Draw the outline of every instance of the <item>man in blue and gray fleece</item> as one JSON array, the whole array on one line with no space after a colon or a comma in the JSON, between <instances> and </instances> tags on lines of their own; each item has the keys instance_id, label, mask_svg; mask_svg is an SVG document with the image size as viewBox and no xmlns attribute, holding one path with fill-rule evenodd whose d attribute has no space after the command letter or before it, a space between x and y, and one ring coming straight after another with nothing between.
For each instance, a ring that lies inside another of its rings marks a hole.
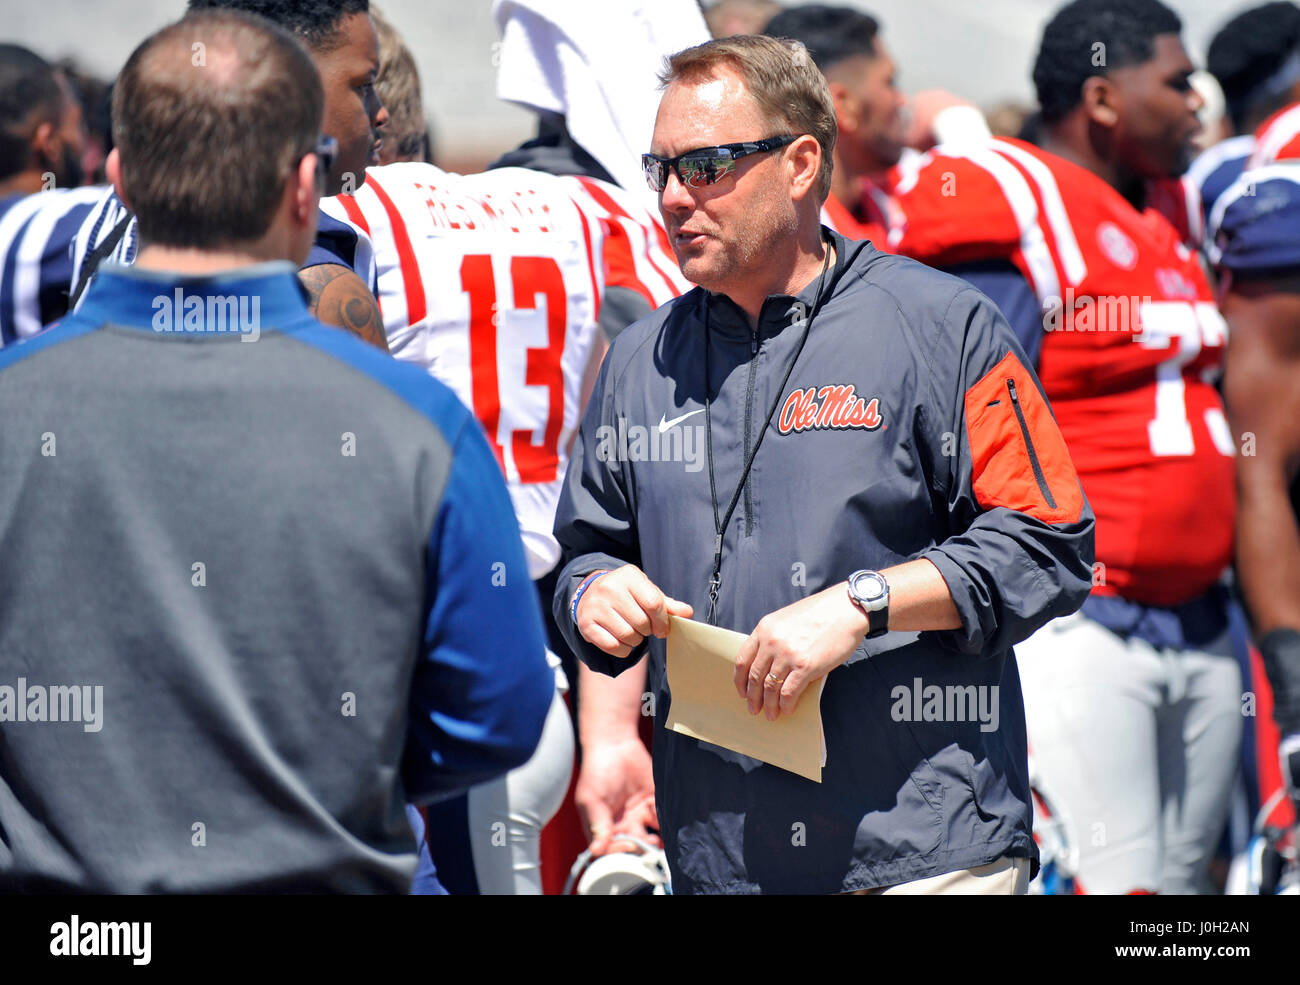
<instances>
[{"instance_id":1,"label":"man in blue and gray fleece","mask_svg":"<svg viewBox=\"0 0 1300 985\"><path fill-rule=\"evenodd\" d=\"M567 562L558 580L554 612L576 653L595 670L615 676L647 651L655 711L654 772L661 834L677 893L1024 893L1034 862L1024 712L1012 646L1051 618L1077 610L1091 587L1094 519L1046 400L1007 323L987 298L955 278L822 230L818 212L829 190L836 117L824 79L800 44L738 36L679 52L670 61L645 169L684 275L699 287L625 330L605 359L567 475L555 528ZM827 759L820 783L663 728L671 700L664 669L669 617L692 617L749 634L735 660L735 699L771 719L790 713L819 681ZM708 467L681 462L681 428L698 428Z\"/></svg>"},{"instance_id":2,"label":"man in blue and gray fleece","mask_svg":"<svg viewBox=\"0 0 1300 985\"><path fill-rule=\"evenodd\" d=\"M142 246L134 268L104 267L79 312L42 335L0 353L0 690L0 891L216 892L408 890L417 851L403 808L453 794L524 763L537 743L553 694L540 615L503 478L475 420L439 382L311 316L294 273L312 244L331 142L321 137L322 83L307 53L285 31L249 14L215 11L194 14L145 40L124 67L115 91L112 181L138 218Z\"/></svg>"}]
</instances>

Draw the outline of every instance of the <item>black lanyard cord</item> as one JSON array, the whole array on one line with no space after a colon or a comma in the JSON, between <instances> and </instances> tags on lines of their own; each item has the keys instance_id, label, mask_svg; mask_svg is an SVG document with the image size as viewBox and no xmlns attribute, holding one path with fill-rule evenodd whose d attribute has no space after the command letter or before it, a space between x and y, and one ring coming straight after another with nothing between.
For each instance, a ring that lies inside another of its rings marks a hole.
<instances>
[{"instance_id":1,"label":"black lanyard cord","mask_svg":"<svg viewBox=\"0 0 1300 985\"><path fill-rule=\"evenodd\" d=\"M723 534L737 506L748 476L772 417L776 412L789 379L807 340L813 318L820 306L826 277L829 267L832 244L826 241L826 253L812 308L805 318L802 335L754 444L743 466L741 475L724 516L719 518L712 443L709 356L711 333L709 305L707 293L704 298L705 310L705 351L704 356L706 440L711 498L715 524L715 537L713 567L709 585L709 604L708 624L715 625L717 599L720 589ZM757 358L756 351L750 358Z\"/></svg>"}]
</instances>

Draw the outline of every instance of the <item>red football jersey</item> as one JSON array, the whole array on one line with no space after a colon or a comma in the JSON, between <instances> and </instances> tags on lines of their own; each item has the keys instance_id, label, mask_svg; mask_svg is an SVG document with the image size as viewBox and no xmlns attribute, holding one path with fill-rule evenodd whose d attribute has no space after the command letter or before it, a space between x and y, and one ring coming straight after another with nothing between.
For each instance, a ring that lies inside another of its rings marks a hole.
<instances>
[{"instance_id":1,"label":"red football jersey","mask_svg":"<svg viewBox=\"0 0 1300 985\"><path fill-rule=\"evenodd\" d=\"M849 239L868 240L879 249L890 252L889 240L890 230L902 219L892 195L892 188L898 177L898 168L893 168L888 174L884 186L864 179L858 201L850 203L841 202L831 193L822 207L822 223Z\"/></svg>"},{"instance_id":2,"label":"red football jersey","mask_svg":"<svg viewBox=\"0 0 1300 985\"><path fill-rule=\"evenodd\" d=\"M1246 166L1247 170L1262 167L1280 161L1292 161L1300 159L1300 103L1293 103L1276 112L1261 124L1255 132L1256 142L1255 149Z\"/></svg>"},{"instance_id":3,"label":"red football jersey","mask_svg":"<svg viewBox=\"0 0 1300 985\"><path fill-rule=\"evenodd\" d=\"M1191 600L1208 589L1232 561L1235 500L1232 439L1216 387L1226 345L1226 328L1194 250L1187 250L1175 225L1153 205L1140 214L1100 177L1022 141L999 139L955 150L939 147L902 178L897 197L905 219L894 237L896 250L938 267L982 259L1007 258L1023 273L1042 305L1044 334L1038 370L1088 498L1097 516L1095 593L1116 594L1144 604L1169 606Z\"/></svg>"}]
</instances>

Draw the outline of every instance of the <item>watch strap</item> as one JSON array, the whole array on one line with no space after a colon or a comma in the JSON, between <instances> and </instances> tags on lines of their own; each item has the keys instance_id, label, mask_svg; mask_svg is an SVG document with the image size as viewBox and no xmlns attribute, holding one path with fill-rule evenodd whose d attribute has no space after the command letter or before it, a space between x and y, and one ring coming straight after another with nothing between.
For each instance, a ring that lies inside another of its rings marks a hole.
<instances>
[{"instance_id":1,"label":"watch strap","mask_svg":"<svg viewBox=\"0 0 1300 985\"><path fill-rule=\"evenodd\" d=\"M872 639L883 635L888 632L888 624L889 606L887 601L882 608L867 612L869 630L865 638Z\"/></svg>"}]
</instances>

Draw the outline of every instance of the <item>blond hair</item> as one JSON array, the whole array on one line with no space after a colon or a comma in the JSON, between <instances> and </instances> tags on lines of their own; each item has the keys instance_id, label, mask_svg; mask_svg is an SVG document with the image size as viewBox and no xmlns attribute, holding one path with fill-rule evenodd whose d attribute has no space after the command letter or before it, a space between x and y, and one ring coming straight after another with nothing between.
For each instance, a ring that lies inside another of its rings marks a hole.
<instances>
[{"instance_id":1,"label":"blond hair","mask_svg":"<svg viewBox=\"0 0 1300 985\"><path fill-rule=\"evenodd\" d=\"M395 153L396 160L423 161L427 126L423 114L420 78L414 57L396 28L372 5L369 12L379 38L379 67L375 83L376 92L390 116L384 130L383 139Z\"/></svg>"}]
</instances>

